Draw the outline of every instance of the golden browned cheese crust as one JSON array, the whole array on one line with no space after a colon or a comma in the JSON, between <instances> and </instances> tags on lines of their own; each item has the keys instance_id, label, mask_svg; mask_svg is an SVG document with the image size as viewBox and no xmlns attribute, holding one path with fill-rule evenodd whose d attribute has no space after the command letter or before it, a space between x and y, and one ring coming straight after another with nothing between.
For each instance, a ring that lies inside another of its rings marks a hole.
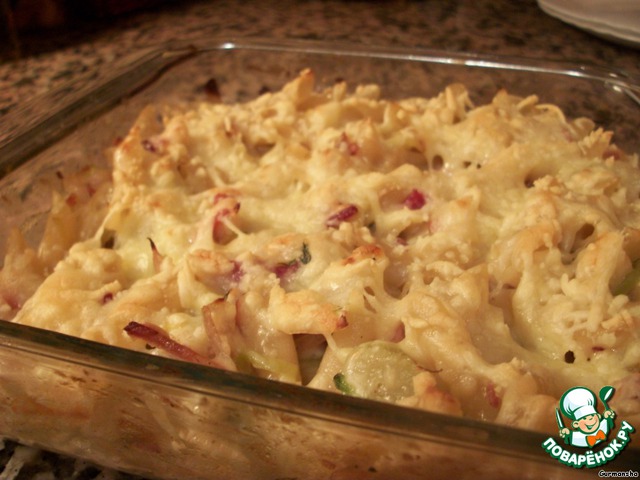
<instances>
[{"instance_id":1,"label":"golden browned cheese crust","mask_svg":"<svg viewBox=\"0 0 640 480\"><path fill-rule=\"evenodd\" d=\"M153 107L143 112L125 139L112 151L112 176L84 171L76 182L93 184L91 195L57 198L41 248L34 252L14 233L0 278L0 317L118 346L165 355L285 381L441 412L540 430L554 430L554 408L565 389L578 384L594 389L611 383L620 389L611 406L628 420L639 416L640 362L640 289L632 279L640 256L640 175L637 156L626 154L611 143L611 135L586 119L568 120L557 107L500 91L490 104L474 107L464 86L452 84L436 97L386 101L376 85L363 85L350 92L343 82L323 90L316 89L313 72L305 71L277 92L267 93L250 102L230 105L209 103L159 120Z\"/></svg>"}]
</instances>

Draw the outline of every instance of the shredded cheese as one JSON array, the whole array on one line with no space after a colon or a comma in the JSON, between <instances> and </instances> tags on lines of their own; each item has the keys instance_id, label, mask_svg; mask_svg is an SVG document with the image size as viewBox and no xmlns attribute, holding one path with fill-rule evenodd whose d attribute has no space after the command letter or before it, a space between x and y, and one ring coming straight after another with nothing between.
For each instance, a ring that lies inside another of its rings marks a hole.
<instances>
[{"instance_id":1,"label":"shredded cheese","mask_svg":"<svg viewBox=\"0 0 640 480\"><path fill-rule=\"evenodd\" d=\"M360 86L350 94L344 82L317 91L313 71L304 71L280 90L241 104L202 103L196 109L159 120L153 107L143 112L124 140L112 151L112 175L82 172L70 185L92 181L92 195L56 198L42 246L34 252L14 232L0 278L0 313L14 321L146 352L152 339L155 353L286 381L334 391L384 392L367 396L434 411L541 430L554 430L554 410L561 394L576 383L595 389L610 384L629 387L616 406L627 419L640 414L638 395L640 363L640 288L633 283L616 293L640 256L640 174L637 155L627 155L611 143L611 136L586 119L569 120L555 105L540 104L535 96L520 98L501 90L488 105L475 107L463 85L450 85L437 97L385 100L376 85ZM376 360L353 365L354 352L390 352L384 376ZM317 360L309 372L309 358Z\"/></svg>"}]
</instances>

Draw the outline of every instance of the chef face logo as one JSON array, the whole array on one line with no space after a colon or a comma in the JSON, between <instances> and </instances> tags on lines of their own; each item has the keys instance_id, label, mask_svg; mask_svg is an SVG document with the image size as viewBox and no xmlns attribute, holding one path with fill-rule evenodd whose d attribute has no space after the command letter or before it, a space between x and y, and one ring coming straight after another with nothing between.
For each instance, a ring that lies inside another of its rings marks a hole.
<instances>
[{"instance_id":1,"label":"chef face logo","mask_svg":"<svg viewBox=\"0 0 640 480\"><path fill-rule=\"evenodd\" d=\"M555 413L560 436L566 445L578 447L577 451L564 449L552 436L543 441L542 447L554 458L566 465L575 468L592 468L603 465L613 460L626 446L636 429L623 419L617 432L609 442L608 438L614 427L615 412L609 408L608 403L614 393L614 387L606 386L600 389L597 397L592 391L584 387L575 387L566 391L561 398ZM598 398L604 407L602 414L598 410Z\"/></svg>"},{"instance_id":2,"label":"chef face logo","mask_svg":"<svg viewBox=\"0 0 640 480\"><path fill-rule=\"evenodd\" d=\"M556 418L559 429L559 434L569 445L580 447L590 448L601 442L605 441L612 427L615 416L615 412L608 407L607 401L613 396L614 388L606 386L598 392L605 409L602 415L597 410L597 404L596 395L588 389L583 387L575 387L566 391L561 398L559 406L563 415L571 420L571 430L565 426L560 411L556 408Z\"/></svg>"}]
</instances>

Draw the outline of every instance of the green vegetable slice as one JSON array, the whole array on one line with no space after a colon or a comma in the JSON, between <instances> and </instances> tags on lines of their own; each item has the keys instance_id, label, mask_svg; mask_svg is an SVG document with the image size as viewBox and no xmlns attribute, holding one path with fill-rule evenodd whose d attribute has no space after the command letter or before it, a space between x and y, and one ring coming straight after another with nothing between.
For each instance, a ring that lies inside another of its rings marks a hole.
<instances>
[{"instance_id":1,"label":"green vegetable slice","mask_svg":"<svg viewBox=\"0 0 640 480\"><path fill-rule=\"evenodd\" d=\"M636 259L632 265L632 269L612 292L614 296L617 295L626 295L630 293L633 289L640 281L640 259Z\"/></svg>"},{"instance_id":2,"label":"green vegetable slice","mask_svg":"<svg viewBox=\"0 0 640 480\"><path fill-rule=\"evenodd\" d=\"M274 358L267 357L253 350L249 350L240 354L236 360L240 371L244 371L249 365L256 369L269 372L273 377L285 382L296 383L300 382L300 374L297 365L290 362Z\"/></svg>"},{"instance_id":3,"label":"green vegetable slice","mask_svg":"<svg viewBox=\"0 0 640 480\"><path fill-rule=\"evenodd\" d=\"M398 344L382 341L373 341L357 346L348 356L345 362L344 371L334 376L334 383L339 390L347 394L377 400L393 402L409 396L413 394L413 377L419 373L420 369L412 359L402 351Z\"/></svg>"},{"instance_id":4,"label":"green vegetable slice","mask_svg":"<svg viewBox=\"0 0 640 480\"><path fill-rule=\"evenodd\" d=\"M338 390L347 395L354 395L355 393L353 387L347 382L344 373L337 373L333 378L334 384Z\"/></svg>"}]
</instances>

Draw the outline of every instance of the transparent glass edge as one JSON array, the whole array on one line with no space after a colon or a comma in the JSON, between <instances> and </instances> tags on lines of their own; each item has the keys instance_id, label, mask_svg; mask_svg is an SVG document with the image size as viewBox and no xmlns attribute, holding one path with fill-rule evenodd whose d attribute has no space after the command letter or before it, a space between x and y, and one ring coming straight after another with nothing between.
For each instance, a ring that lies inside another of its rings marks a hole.
<instances>
[{"instance_id":1,"label":"transparent glass edge","mask_svg":"<svg viewBox=\"0 0 640 480\"><path fill-rule=\"evenodd\" d=\"M50 359L71 365L108 372L120 376L185 391L305 417L422 441L437 441L442 444L463 447L473 443L475 450L484 450L491 454L519 458L530 461L554 464L541 446L548 434L464 418L449 416L305 387L212 368L124 349L50 331L0 320L0 348L26 352L43 360ZM629 444L633 456L640 455L640 445ZM473 438L463 435L474 431Z\"/></svg>"},{"instance_id":2,"label":"transparent glass edge","mask_svg":"<svg viewBox=\"0 0 640 480\"><path fill-rule=\"evenodd\" d=\"M133 54L109 75L99 79L90 85L84 85L86 76L66 83L52 91L36 97L4 116L3 124L16 126L16 130L0 140L0 178L40 147L44 147L57 132L51 132L51 125L64 114L66 127L71 128L106 106L131 93L173 63L199 52L218 50L263 50L378 59L390 59L414 62L455 65L486 69L507 70L547 74L586 79L610 86L626 94L640 107L640 80L631 78L626 72L606 67L566 61L465 52L457 52L410 47L365 45L361 44L289 39L277 40L254 37L237 38L213 38L172 41L156 47L149 47ZM57 96L62 97L55 108L44 115L35 106L44 99L51 99ZM83 103L89 97L105 89L111 93L103 99L100 105ZM127 80L127 88L117 89L123 79Z\"/></svg>"},{"instance_id":3,"label":"transparent glass edge","mask_svg":"<svg viewBox=\"0 0 640 480\"><path fill-rule=\"evenodd\" d=\"M635 79L628 73L622 70L574 61L506 55L430 49L417 47L366 45L360 44L289 39L280 41L257 38L239 38L213 42L213 48L226 49L253 49L294 51L329 55L370 57L444 64L454 64L480 68L501 69L554 74L571 77L577 77L610 83L640 93L640 79ZM193 43L203 49L211 48L206 41L199 43Z\"/></svg>"},{"instance_id":4,"label":"transparent glass edge","mask_svg":"<svg viewBox=\"0 0 640 480\"><path fill-rule=\"evenodd\" d=\"M143 88L165 69L194 53L193 48L184 50L144 49L128 57L122 67L116 69L107 76L93 81L87 81L90 72L74 80L65 83L52 91L33 98L3 117L4 131L0 132L0 178L58 139L87 121ZM56 99L54 108L44 112L37 105L49 106Z\"/></svg>"},{"instance_id":5,"label":"transparent glass edge","mask_svg":"<svg viewBox=\"0 0 640 480\"><path fill-rule=\"evenodd\" d=\"M136 381L140 381L237 403L245 404L338 425L342 425L422 442L453 446L459 449L471 448L477 452L485 452L489 455L519 459L536 464L552 466L558 463L547 454L542 446L548 434L464 418L456 417L343 395L212 368L106 345L54 332L0 320L0 348L27 353L38 359L38 366L46 366L48 360L93 370L98 370ZM632 443L626 447L630 451L616 462L616 468L633 467L633 459L640 457L640 446Z\"/></svg>"}]
</instances>

